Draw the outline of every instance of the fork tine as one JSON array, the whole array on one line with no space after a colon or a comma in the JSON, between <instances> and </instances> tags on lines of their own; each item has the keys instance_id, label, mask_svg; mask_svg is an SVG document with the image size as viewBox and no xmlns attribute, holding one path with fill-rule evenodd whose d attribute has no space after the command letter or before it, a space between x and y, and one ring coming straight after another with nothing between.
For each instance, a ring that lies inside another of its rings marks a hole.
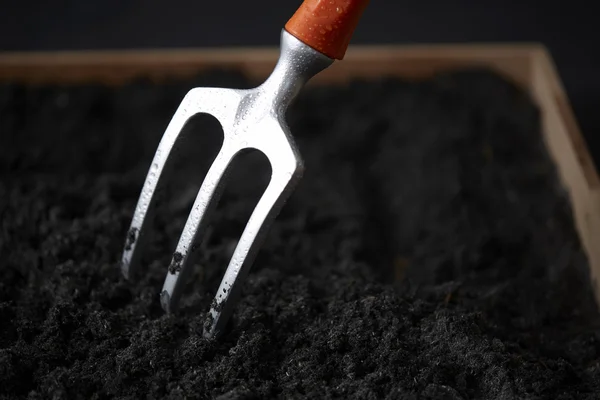
<instances>
[{"instance_id":1,"label":"fork tine","mask_svg":"<svg viewBox=\"0 0 600 400\"><path fill-rule=\"evenodd\" d=\"M138 267L140 255L139 246L146 235L146 230L143 228L146 226L148 210L152 208L154 201L154 194L167 160L174 145L181 131L193 114L184 99L173 116L160 142L145 180L140 196L138 200L130 227L127 234L127 241L123 253L121 263L121 270L125 278L130 278Z\"/></svg>"},{"instance_id":2,"label":"fork tine","mask_svg":"<svg viewBox=\"0 0 600 400\"><path fill-rule=\"evenodd\" d=\"M223 147L211 166L202 184L187 220L171 262L160 296L162 308L168 313L174 312L177 308L187 276L189 275L190 269L187 261L192 244L198 237L202 237L209 223L208 218L212 215L226 184L226 175L233 157L232 152Z\"/></svg>"},{"instance_id":3,"label":"fork tine","mask_svg":"<svg viewBox=\"0 0 600 400\"><path fill-rule=\"evenodd\" d=\"M299 161L293 171L283 172L275 171L275 164L273 167L274 171L269 184L255 208L242 234L212 303L209 316L204 325L204 336L210 338L220 335L228 322L241 291L244 281L269 230L271 225L297 184L303 173L303 166Z\"/></svg>"}]
</instances>

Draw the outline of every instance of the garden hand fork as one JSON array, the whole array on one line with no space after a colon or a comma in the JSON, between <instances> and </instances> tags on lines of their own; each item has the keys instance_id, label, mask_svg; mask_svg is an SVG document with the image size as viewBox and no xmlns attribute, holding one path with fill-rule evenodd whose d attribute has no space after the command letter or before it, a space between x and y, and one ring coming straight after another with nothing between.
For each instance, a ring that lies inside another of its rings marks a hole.
<instances>
[{"instance_id":1,"label":"garden hand fork","mask_svg":"<svg viewBox=\"0 0 600 400\"><path fill-rule=\"evenodd\" d=\"M369 0L305 0L281 32L280 53L275 69L266 81L255 89L243 90L220 88L193 88L187 93L170 122L159 144L143 186L127 236L121 266L123 275L129 279L139 263L140 255L139 243L144 234L148 210L152 203L157 185L174 144L185 124L195 115L201 113L212 114L220 123L225 134L222 146L203 182L191 210L169 267L160 296L161 307L169 314L176 310L186 278L190 271L187 261L193 242L203 234L224 185L226 173L235 156L245 149L255 149L263 152L270 162L272 172L270 182L255 208L236 247L212 304L203 333L208 339L222 333L238 299L243 282L271 224L303 173L303 163L285 121L286 109L307 81L337 60L343 59L351 37Z\"/></svg>"}]
</instances>

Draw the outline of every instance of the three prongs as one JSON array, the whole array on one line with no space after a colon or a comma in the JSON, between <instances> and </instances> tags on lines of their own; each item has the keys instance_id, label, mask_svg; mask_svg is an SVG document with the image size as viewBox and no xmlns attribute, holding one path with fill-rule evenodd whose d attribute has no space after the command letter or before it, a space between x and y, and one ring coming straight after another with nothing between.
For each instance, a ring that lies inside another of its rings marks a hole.
<instances>
[{"instance_id":1,"label":"three prongs","mask_svg":"<svg viewBox=\"0 0 600 400\"><path fill-rule=\"evenodd\" d=\"M262 85L250 90L199 88L190 91L178 109L160 143L139 199L129 232L122 263L123 274L129 279L140 254L137 244L143 235L149 207L151 206L158 180L177 137L188 120L195 114L204 113L213 115L222 125L224 136L222 147L204 179L173 255L160 296L161 305L167 313L176 311L186 279L190 272L188 260L192 244L201 239L226 182L227 172L237 154L246 149L254 149L262 152L270 162L272 174L270 182L254 210L237 245L211 306L209 317L204 327L204 336L210 338L221 334L230 317L241 290L242 284L273 221L295 187L303 172L303 164L285 121L287 107L310 78L333 63L332 59L307 45L283 30L281 38L281 51L279 60L272 74Z\"/></svg>"}]
</instances>

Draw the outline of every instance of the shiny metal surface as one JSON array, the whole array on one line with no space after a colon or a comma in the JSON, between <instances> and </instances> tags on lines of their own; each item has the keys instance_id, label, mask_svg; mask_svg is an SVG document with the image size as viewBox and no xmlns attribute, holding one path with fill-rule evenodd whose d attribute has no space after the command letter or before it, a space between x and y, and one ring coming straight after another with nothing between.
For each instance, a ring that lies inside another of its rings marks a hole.
<instances>
[{"instance_id":1,"label":"shiny metal surface","mask_svg":"<svg viewBox=\"0 0 600 400\"><path fill-rule=\"evenodd\" d=\"M127 278L131 278L139 262L140 249L149 210L166 161L180 132L190 118L199 113L211 114L221 123L224 134L223 144L203 182L190 213L169 267L160 297L163 309L170 313L176 310L189 269L187 262L192 243L201 238L226 181L226 172L236 154L245 149L252 148L263 152L271 164L272 175L268 186L254 210L242 234L213 301L204 331L205 337L216 337L222 332L232 313L244 281L273 219L274 219L303 174L303 164L285 120L286 109L308 80L332 64L333 60L318 52L282 30L280 56L274 71L262 85L250 90L243 90L216 88L194 88L186 95L168 126L155 154L134 213L122 259L122 273Z\"/></svg>"}]
</instances>

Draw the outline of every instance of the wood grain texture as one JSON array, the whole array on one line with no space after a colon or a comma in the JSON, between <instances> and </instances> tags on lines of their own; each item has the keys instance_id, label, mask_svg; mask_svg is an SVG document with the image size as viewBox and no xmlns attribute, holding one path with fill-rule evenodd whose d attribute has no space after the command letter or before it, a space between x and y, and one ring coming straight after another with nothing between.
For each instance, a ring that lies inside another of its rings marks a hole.
<instances>
[{"instance_id":1,"label":"wood grain texture","mask_svg":"<svg viewBox=\"0 0 600 400\"><path fill-rule=\"evenodd\" d=\"M374 78L384 76L399 76L407 78L424 78L436 72L467 67L487 67L528 90L541 110L544 139L550 154L556 164L560 178L571 200L576 227L588 257L597 301L600 305L600 178L578 125L551 57L543 46L534 43L517 45L509 44L382 46L350 46L344 59L315 77L309 84L341 83L353 78ZM65 52L21 53L0 53L0 81L27 82L33 84L99 82L116 86L139 76L158 81L172 77L188 77L211 68L236 68L259 82L267 77L277 62L278 48L228 48L219 49Z\"/></svg>"}]
</instances>

